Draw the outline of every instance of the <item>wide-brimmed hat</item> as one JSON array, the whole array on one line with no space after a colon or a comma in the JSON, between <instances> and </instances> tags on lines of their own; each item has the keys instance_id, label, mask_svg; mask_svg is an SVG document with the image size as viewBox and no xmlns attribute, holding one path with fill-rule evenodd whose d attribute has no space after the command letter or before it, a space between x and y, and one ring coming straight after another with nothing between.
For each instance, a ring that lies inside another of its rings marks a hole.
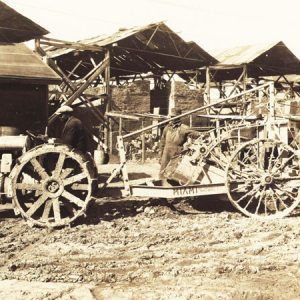
<instances>
[{"instance_id":1,"label":"wide-brimmed hat","mask_svg":"<svg viewBox=\"0 0 300 300\"><path fill-rule=\"evenodd\" d=\"M182 110L179 108L172 108L170 112L169 116L172 117L178 116L182 114Z\"/></svg>"},{"instance_id":2,"label":"wide-brimmed hat","mask_svg":"<svg viewBox=\"0 0 300 300\"><path fill-rule=\"evenodd\" d=\"M64 105L60 107L55 113L55 114L59 115L67 113L69 113L73 112L73 110L70 106Z\"/></svg>"}]
</instances>

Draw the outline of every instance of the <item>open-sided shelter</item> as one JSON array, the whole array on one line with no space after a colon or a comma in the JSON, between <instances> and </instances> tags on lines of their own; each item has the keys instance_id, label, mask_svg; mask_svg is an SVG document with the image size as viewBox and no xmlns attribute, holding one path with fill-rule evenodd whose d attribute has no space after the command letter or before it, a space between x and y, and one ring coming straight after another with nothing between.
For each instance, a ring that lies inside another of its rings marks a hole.
<instances>
[{"instance_id":1,"label":"open-sided shelter","mask_svg":"<svg viewBox=\"0 0 300 300\"><path fill-rule=\"evenodd\" d=\"M216 58L219 62L213 66L198 69L197 72L186 72L181 75L185 80L190 81L192 78L194 82L205 84L208 91L211 85L219 88L222 98L227 96L222 88L224 82L233 81L235 82L232 92L236 89L246 89L247 84L250 83L257 84L261 78L273 76L275 83L280 79L284 79L289 84L290 84L289 80L285 76L289 74L300 74L300 61L286 45L281 41L265 44L241 46L225 50L216 56Z\"/></svg>"},{"instance_id":2,"label":"open-sided shelter","mask_svg":"<svg viewBox=\"0 0 300 300\"><path fill-rule=\"evenodd\" d=\"M80 98L82 104L90 108L94 116L109 130L109 121L114 119L106 114L111 111L110 83L121 84L150 76L158 86L165 81L164 75L171 79L174 74L180 70L193 69L214 64L218 61L195 43L187 43L181 37L162 22L157 22L149 25L120 30L112 35L104 35L79 41L74 46L67 42L44 38L36 40L37 51L47 58L50 65L63 79L62 85L53 91L52 96L70 105ZM96 98L100 98L103 104L102 109L92 103ZM92 86L97 94L90 92Z\"/></svg>"},{"instance_id":3,"label":"open-sided shelter","mask_svg":"<svg viewBox=\"0 0 300 300\"><path fill-rule=\"evenodd\" d=\"M121 29L117 32L111 35L104 35L84 40L78 41L82 44L89 45L97 45L101 49L109 50L110 54L110 78L119 81L123 79L123 76L133 77L150 72L154 74L161 75L166 73L171 74L179 70L198 68L216 63L215 59L199 46L193 42L187 43L181 37L162 22L126 29ZM91 70L97 63L104 59L105 51L80 51L72 49L54 49L48 48L47 55L56 60L58 65L67 73L72 73L70 79L77 79L85 76L87 70ZM82 63L73 70L79 61Z\"/></svg>"},{"instance_id":4,"label":"open-sided shelter","mask_svg":"<svg viewBox=\"0 0 300 300\"><path fill-rule=\"evenodd\" d=\"M48 31L21 14L10 7L1 1L0 2L0 43L18 43L30 40L36 38L40 37L49 33Z\"/></svg>"}]
</instances>

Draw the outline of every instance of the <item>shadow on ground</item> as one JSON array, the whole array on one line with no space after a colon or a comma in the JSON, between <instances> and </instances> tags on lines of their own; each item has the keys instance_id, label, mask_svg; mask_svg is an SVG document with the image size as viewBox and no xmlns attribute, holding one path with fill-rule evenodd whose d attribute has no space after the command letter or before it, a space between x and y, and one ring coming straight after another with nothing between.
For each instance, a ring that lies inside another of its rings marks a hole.
<instances>
[{"instance_id":1,"label":"shadow on ground","mask_svg":"<svg viewBox=\"0 0 300 300\"><path fill-rule=\"evenodd\" d=\"M165 215L167 210L171 214L192 215L202 213L211 214L223 212L237 212L228 201L226 201L211 197L199 197L195 198L172 199L172 200L163 198L155 199L100 199L93 203L91 205L87 213L87 217L83 220L79 220L77 224L97 224L102 221L111 221L122 218L134 217L148 209L155 208L155 212L159 214L162 210Z\"/></svg>"}]
</instances>

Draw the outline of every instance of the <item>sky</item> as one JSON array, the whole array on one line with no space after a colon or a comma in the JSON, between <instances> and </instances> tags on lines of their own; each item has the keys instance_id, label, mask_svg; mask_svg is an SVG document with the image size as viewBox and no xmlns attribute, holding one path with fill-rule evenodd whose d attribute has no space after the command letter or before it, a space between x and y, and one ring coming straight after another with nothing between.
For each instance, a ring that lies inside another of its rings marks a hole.
<instances>
[{"instance_id":1,"label":"sky","mask_svg":"<svg viewBox=\"0 0 300 300\"><path fill-rule=\"evenodd\" d=\"M49 37L73 41L105 34L112 33L120 28L128 28L134 26L144 25L155 22L163 21L186 41L194 41L211 54L216 54L222 50L237 46L258 43L266 43L282 40L300 59L300 39L299 35L300 15L300 0L294 0L161 0L43 0L2 0L3 2L50 31Z\"/></svg>"}]
</instances>

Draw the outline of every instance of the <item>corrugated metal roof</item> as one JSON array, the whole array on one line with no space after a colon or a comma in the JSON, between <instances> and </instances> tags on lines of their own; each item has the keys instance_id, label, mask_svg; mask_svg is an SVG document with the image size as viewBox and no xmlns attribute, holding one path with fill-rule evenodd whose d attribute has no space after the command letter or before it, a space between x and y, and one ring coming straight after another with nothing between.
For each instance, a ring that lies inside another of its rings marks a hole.
<instances>
[{"instance_id":1,"label":"corrugated metal roof","mask_svg":"<svg viewBox=\"0 0 300 300\"><path fill-rule=\"evenodd\" d=\"M49 33L48 31L16 11L7 5L0 1L0 43L17 43L27 41L35 38L40 37Z\"/></svg>"},{"instance_id":2,"label":"corrugated metal roof","mask_svg":"<svg viewBox=\"0 0 300 300\"><path fill-rule=\"evenodd\" d=\"M61 80L59 76L47 65L33 52L24 44L9 44L5 45L1 44L0 47L0 80L15 79L25 80L29 80L48 83L56 83Z\"/></svg>"},{"instance_id":3,"label":"corrugated metal roof","mask_svg":"<svg viewBox=\"0 0 300 300\"><path fill-rule=\"evenodd\" d=\"M210 71L214 81L217 82L228 80L237 80L241 75L243 66L247 65L247 77L252 78L257 78L269 76L276 76L292 74L300 74L300 61L284 43L282 41L265 44L241 46L226 50L215 56L220 61L216 65L211 66ZM206 82L206 74L204 68L200 68L197 73L197 82ZM186 80L190 77L196 76L196 71L188 74L181 74L181 77Z\"/></svg>"},{"instance_id":4,"label":"corrugated metal roof","mask_svg":"<svg viewBox=\"0 0 300 300\"><path fill-rule=\"evenodd\" d=\"M176 70L191 69L216 63L216 59L209 54L193 42L187 43L178 35L162 22L126 29L122 29L111 35L104 35L79 41L79 43L97 45L110 49L111 55L111 77L133 74L162 71L167 70ZM97 54L87 51L81 52L69 49L55 49L47 52L49 56L57 59L59 66L64 70L71 71L79 60L83 61L82 66L75 71L78 76L85 74L88 67L92 67L90 60L90 56L97 57L99 61L103 58L103 52ZM76 59L73 58L76 54Z\"/></svg>"},{"instance_id":5,"label":"corrugated metal roof","mask_svg":"<svg viewBox=\"0 0 300 300\"><path fill-rule=\"evenodd\" d=\"M279 43L277 42L279 41L271 43L266 44L248 45L241 46L228 49L216 55L217 60L218 58L219 64L232 65L237 65L246 64L252 62L258 57L272 48Z\"/></svg>"}]
</instances>

